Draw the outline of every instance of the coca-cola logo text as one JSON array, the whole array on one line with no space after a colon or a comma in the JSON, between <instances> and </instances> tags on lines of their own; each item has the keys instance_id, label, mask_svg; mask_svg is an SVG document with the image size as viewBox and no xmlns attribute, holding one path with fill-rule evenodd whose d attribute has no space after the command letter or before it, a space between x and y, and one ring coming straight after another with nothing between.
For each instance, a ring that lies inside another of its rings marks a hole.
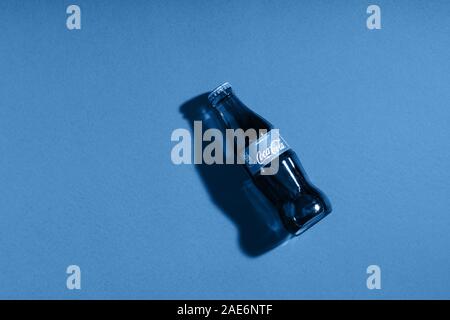
<instances>
[{"instance_id":1,"label":"coca-cola logo text","mask_svg":"<svg viewBox=\"0 0 450 320\"><path fill-rule=\"evenodd\" d=\"M274 155L276 155L285 148L284 144L278 139L276 139L271 142L271 145L264 149L257 152L256 157L258 164L262 164L269 158Z\"/></svg>"}]
</instances>

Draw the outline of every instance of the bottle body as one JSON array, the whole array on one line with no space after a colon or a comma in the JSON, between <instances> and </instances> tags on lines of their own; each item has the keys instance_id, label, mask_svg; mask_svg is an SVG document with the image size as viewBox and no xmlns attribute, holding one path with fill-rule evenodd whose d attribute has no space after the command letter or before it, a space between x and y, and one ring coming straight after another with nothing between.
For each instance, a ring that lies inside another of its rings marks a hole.
<instances>
[{"instance_id":1,"label":"bottle body","mask_svg":"<svg viewBox=\"0 0 450 320\"><path fill-rule=\"evenodd\" d=\"M311 183L296 154L289 146L272 124L254 112L242 103L233 92L229 84L225 83L214 90L209 97L210 102L228 129L236 130L241 129L244 133L251 129L261 134L255 137L251 135L247 138L243 149L237 149L238 156L243 155L243 165L257 187L276 207L285 227L291 234L299 235L331 212L331 205L326 195Z\"/></svg>"},{"instance_id":2,"label":"bottle body","mask_svg":"<svg viewBox=\"0 0 450 320\"><path fill-rule=\"evenodd\" d=\"M305 231L314 224L331 212L331 205L325 194L312 184L302 166L295 152L290 149L279 156L279 168L276 173L268 175L264 175L259 172L251 177L255 184L276 207L285 226L288 231L293 234L298 235Z\"/></svg>"}]
</instances>

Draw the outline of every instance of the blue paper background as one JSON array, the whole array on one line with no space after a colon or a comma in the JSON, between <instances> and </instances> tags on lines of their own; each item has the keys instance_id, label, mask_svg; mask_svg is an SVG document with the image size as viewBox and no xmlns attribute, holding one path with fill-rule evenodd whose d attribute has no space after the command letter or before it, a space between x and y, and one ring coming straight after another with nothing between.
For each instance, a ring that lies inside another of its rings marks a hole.
<instances>
[{"instance_id":1,"label":"blue paper background","mask_svg":"<svg viewBox=\"0 0 450 320\"><path fill-rule=\"evenodd\" d=\"M382 29L371 31L366 28L367 1L75 1L82 9L82 29L76 32L65 29L67 1L0 1L0 298L450 298L450 211L450 126L450 3L446 1L375 1L382 9ZM281 129L284 138L299 155L311 179L330 196L335 211L302 236L259 257L250 257L240 250L237 227L214 204L193 165L172 165L170 135L174 129L190 127L179 111L181 103L228 80L242 100ZM82 269L82 290L69 291L66 287L66 266L77 263ZM366 267L374 263L382 268L382 290L366 289Z\"/></svg>"}]
</instances>

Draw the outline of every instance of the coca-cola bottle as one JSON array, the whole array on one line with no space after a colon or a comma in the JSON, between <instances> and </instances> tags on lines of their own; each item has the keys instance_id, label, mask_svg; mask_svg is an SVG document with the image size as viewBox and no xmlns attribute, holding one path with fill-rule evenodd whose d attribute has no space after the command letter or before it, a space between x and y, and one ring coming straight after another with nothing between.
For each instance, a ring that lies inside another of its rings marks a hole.
<instances>
[{"instance_id":1,"label":"coca-cola bottle","mask_svg":"<svg viewBox=\"0 0 450 320\"><path fill-rule=\"evenodd\" d=\"M237 147L237 160L241 159L243 165L257 187L276 207L286 229L293 235L298 235L305 231L332 211L331 205L325 194L312 184L308 178L295 152L291 150L286 142L272 124L251 110L238 99L228 82L219 86L209 94L208 99L210 103L227 129L232 129L240 134L251 131L262 133L256 136L246 135L244 144L242 148Z\"/></svg>"}]
</instances>

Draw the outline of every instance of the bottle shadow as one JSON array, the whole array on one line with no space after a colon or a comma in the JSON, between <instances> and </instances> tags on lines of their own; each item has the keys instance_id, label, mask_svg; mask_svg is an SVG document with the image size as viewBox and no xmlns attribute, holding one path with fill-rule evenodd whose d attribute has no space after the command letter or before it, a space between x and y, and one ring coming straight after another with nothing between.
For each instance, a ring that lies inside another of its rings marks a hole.
<instances>
[{"instance_id":1,"label":"bottle shadow","mask_svg":"<svg viewBox=\"0 0 450 320\"><path fill-rule=\"evenodd\" d=\"M241 164L203 164L195 164L196 169L203 183L209 192L211 199L236 226L239 232L239 244L243 253L250 257L257 257L284 243L289 237L276 210L273 206L255 186ZM187 101L180 106L179 111L189 123L193 132L194 121L202 121L202 132L212 128L218 129L224 133L225 129L212 108L209 105L207 97L209 93L204 93Z\"/></svg>"}]
</instances>

